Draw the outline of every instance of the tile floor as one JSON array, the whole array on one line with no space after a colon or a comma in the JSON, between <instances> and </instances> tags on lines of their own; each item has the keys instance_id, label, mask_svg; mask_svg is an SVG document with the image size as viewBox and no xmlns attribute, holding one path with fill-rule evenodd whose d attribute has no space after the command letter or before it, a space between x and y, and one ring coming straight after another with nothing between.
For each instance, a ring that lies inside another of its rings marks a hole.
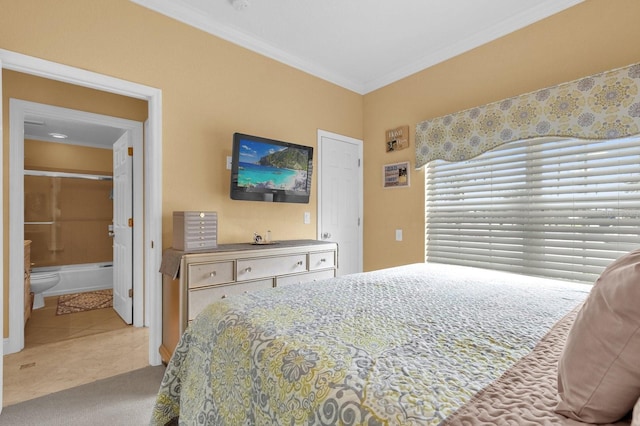
<instances>
[{"instance_id":1,"label":"tile floor","mask_svg":"<svg viewBox=\"0 0 640 426\"><path fill-rule=\"evenodd\" d=\"M57 304L57 297L45 298L45 307L33 311L25 329L25 349L20 352L4 356L3 399L3 406L9 405L144 367L148 365L148 328L127 326L113 310L109 308L57 316L55 313Z\"/></svg>"}]
</instances>

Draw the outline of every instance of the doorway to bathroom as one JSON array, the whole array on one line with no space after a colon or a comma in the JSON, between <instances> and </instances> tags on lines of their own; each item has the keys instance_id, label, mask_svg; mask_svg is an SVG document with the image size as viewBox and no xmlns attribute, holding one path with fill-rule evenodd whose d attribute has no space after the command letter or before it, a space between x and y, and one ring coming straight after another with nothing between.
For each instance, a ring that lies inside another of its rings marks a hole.
<instances>
[{"instance_id":1,"label":"doorway to bathroom","mask_svg":"<svg viewBox=\"0 0 640 426\"><path fill-rule=\"evenodd\" d=\"M14 52L0 49L0 90L3 100L14 91L13 85L7 83L7 74L14 72L45 79L52 82L69 84L71 89L46 94L61 101L67 100L70 92L76 93L85 89L99 91L109 96L122 96L144 102L146 111L144 122L145 143L143 147L133 147L138 150L137 161L134 151L134 198L145 204L140 210L134 209L134 220L137 225L134 229L134 293L134 330L148 331L145 341L148 345L148 364L156 366L162 362L158 349L162 340L161 317L161 275L158 271L161 263L162 235L162 90L157 88L91 71ZM11 261L14 260L14 268L20 267L12 257L11 242L6 238L12 215L10 207L0 209L0 216L6 218L5 238L8 242L2 246L3 257L9 260L1 267L5 276L11 275ZM16 335L15 328L21 329L19 321L7 325L7 318L0 317L0 321L9 334L2 344L3 354L8 354L15 345L10 336ZM5 307L5 315L9 318L9 311L18 302L9 295L5 297L0 294L0 298ZM121 350L126 344L113 344L114 348L127 359L128 354ZM5 200L11 183L4 183ZM5 123L0 114L0 128L8 129ZM5 291L11 293L9 279L5 283ZM13 131L20 131L13 126L9 130L11 140ZM3 388L3 375L0 374L0 389ZM0 363L0 372L4 369Z\"/></svg>"},{"instance_id":2,"label":"doorway to bathroom","mask_svg":"<svg viewBox=\"0 0 640 426\"><path fill-rule=\"evenodd\" d=\"M37 261L33 271L56 275L56 285L46 290L43 297L88 291L93 286L102 289L109 285L113 290L113 306L127 325L132 323L134 305L141 312L144 308L141 283L139 291L135 291L133 209L143 207L133 205L134 183L133 151L142 152L143 123L114 117L19 100L10 99L11 147L10 172L12 184L10 194L10 300L14 301L24 294L23 268L17 265L20 253L16 248L26 240L32 240L32 253ZM10 303L10 332L8 353L17 352L24 347L23 311L14 306L27 306L23 295L22 303ZM20 135L13 132L16 128L23 130Z\"/></svg>"}]
</instances>

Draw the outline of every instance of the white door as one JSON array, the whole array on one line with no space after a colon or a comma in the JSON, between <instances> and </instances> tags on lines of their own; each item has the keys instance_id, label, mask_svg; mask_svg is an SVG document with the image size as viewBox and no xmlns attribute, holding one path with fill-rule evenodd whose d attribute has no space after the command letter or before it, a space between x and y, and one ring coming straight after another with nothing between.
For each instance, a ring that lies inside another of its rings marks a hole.
<instances>
[{"instance_id":1,"label":"white door","mask_svg":"<svg viewBox=\"0 0 640 426\"><path fill-rule=\"evenodd\" d=\"M338 266L337 275L344 275L353 273L362 272L363 265L362 256L363 202L362 141L344 136L318 130L318 177L318 234L321 239L336 242L338 246Z\"/></svg>"},{"instance_id":2,"label":"white door","mask_svg":"<svg viewBox=\"0 0 640 426\"><path fill-rule=\"evenodd\" d=\"M129 153L130 143L130 131L126 131L124 135L114 143L113 148L113 259L113 303L114 309L128 325L132 323L133 306L131 292L133 288L133 264L132 259L133 247L133 210L132 187L133 161Z\"/></svg>"}]
</instances>

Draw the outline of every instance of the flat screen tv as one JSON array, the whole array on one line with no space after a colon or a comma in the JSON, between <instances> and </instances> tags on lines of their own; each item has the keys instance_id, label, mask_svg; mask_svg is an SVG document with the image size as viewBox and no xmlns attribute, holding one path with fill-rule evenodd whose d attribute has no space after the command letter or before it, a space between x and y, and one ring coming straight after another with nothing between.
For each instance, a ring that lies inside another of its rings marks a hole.
<instances>
[{"instance_id":1,"label":"flat screen tv","mask_svg":"<svg viewBox=\"0 0 640 426\"><path fill-rule=\"evenodd\" d=\"M309 202L311 183L313 151L312 147L250 135L235 133L233 137L233 144L230 194L232 199L274 202L305 203Z\"/></svg>"}]
</instances>

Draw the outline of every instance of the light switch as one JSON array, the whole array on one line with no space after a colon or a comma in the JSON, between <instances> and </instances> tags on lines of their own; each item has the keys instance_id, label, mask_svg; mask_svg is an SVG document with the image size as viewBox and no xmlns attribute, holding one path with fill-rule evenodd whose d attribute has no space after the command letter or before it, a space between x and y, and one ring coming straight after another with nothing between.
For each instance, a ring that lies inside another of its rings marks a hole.
<instances>
[{"instance_id":1,"label":"light switch","mask_svg":"<svg viewBox=\"0 0 640 426\"><path fill-rule=\"evenodd\" d=\"M310 212L304 212L304 216L303 220L304 224L310 224L311 220Z\"/></svg>"},{"instance_id":2,"label":"light switch","mask_svg":"<svg viewBox=\"0 0 640 426\"><path fill-rule=\"evenodd\" d=\"M227 170L231 170L232 166L232 158L231 156L227 156L226 159L226 168Z\"/></svg>"},{"instance_id":3,"label":"light switch","mask_svg":"<svg viewBox=\"0 0 640 426\"><path fill-rule=\"evenodd\" d=\"M403 233L402 229L396 229L395 233L395 237L396 241L402 241L403 239Z\"/></svg>"}]
</instances>

